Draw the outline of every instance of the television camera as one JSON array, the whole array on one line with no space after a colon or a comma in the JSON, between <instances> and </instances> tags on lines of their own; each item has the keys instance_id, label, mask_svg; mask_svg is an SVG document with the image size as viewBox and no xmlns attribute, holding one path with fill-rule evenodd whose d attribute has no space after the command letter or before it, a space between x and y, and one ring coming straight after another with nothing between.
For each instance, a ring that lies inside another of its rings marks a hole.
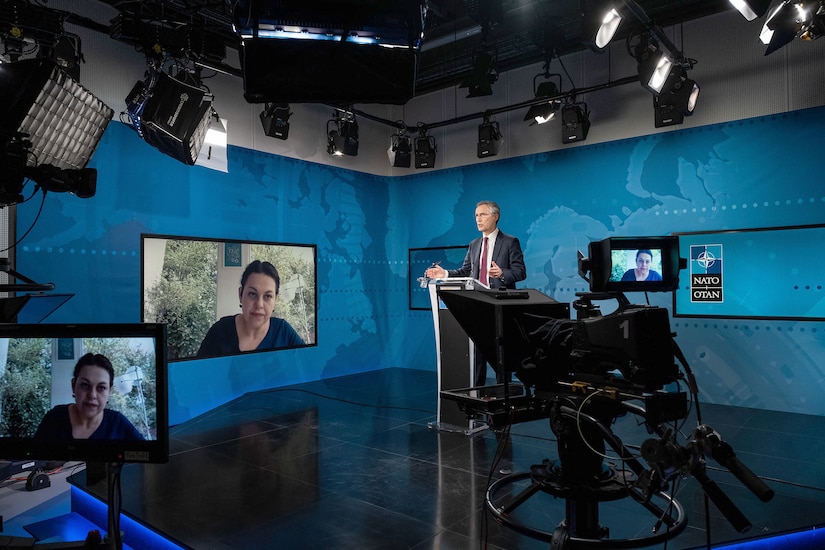
<instances>
[{"instance_id":1,"label":"television camera","mask_svg":"<svg viewBox=\"0 0 825 550\"><path fill-rule=\"evenodd\" d=\"M94 196L96 191L97 171L91 168L71 169L62 169L49 164L31 165L33 156L32 145L28 135L18 132L10 132L0 129L0 155L4 168L3 172L0 176L0 207L18 204L24 201L22 193L26 180L35 181L38 190L55 192L68 192L80 198L89 198Z\"/></svg>"},{"instance_id":2,"label":"television camera","mask_svg":"<svg viewBox=\"0 0 825 550\"><path fill-rule=\"evenodd\" d=\"M550 542L553 549L594 548L638 548L666 541L680 534L688 524L683 506L668 492L684 477L696 478L705 494L739 533L745 533L752 525L705 471L708 457L725 467L764 503L773 498L773 491L738 459L735 453L716 431L701 422L696 381L670 330L668 310L654 306L631 304L624 291L675 291L679 272L687 263L679 257L678 237L616 237L589 244L588 257L579 252L579 274L590 283L590 292L578 293L573 305L577 319L556 315L557 309L542 311L519 305L518 300L496 300L510 309L490 309L486 324L507 324L496 329L495 353L484 352L500 370L513 373L522 385L441 391L442 398L453 400L469 415L485 418L491 427L500 428L515 423L547 418L557 440L558 460L546 460L525 472L508 475L489 486L486 497L487 508L499 522L524 534ZM650 536L628 539L609 539L609 530L599 523L599 503L631 497L657 518ZM440 292L439 296L477 346L491 346L489 333L480 332L482 309L466 306L491 302L485 294L469 290ZM540 491L566 500L566 518L551 532L518 520L516 510ZM633 414L650 435L634 454L611 429L618 418ZM681 436L692 404L698 423L689 436ZM600 302L614 300L618 307L609 314L601 314ZM608 461L608 446L617 456Z\"/></svg>"}]
</instances>

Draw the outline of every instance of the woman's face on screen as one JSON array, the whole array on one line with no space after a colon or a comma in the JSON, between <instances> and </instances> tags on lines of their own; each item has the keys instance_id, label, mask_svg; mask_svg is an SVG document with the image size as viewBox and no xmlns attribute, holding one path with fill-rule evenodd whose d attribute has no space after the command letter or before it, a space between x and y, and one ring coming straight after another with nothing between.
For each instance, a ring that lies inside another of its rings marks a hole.
<instances>
[{"instance_id":1,"label":"woman's face on screen","mask_svg":"<svg viewBox=\"0 0 825 550\"><path fill-rule=\"evenodd\" d=\"M650 255L646 253L638 253L636 260L637 271L641 274L647 274L649 271L652 259Z\"/></svg>"},{"instance_id":2,"label":"woman's face on screen","mask_svg":"<svg viewBox=\"0 0 825 550\"><path fill-rule=\"evenodd\" d=\"M85 365L80 368L77 377L72 380L72 387L78 412L84 417L90 418L103 413L109 398L111 388L109 373L103 368L93 365Z\"/></svg>"},{"instance_id":3,"label":"woman's face on screen","mask_svg":"<svg viewBox=\"0 0 825 550\"><path fill-rule=\"evenodd\" d=\"M274 309L277 296L275 280L267 275L260 273L251 273L247 279L245 286L241 287L240 292L240 297L243 317L245 321L253 327L258 327L268 323Z\"/></svg>"}]
</instances>

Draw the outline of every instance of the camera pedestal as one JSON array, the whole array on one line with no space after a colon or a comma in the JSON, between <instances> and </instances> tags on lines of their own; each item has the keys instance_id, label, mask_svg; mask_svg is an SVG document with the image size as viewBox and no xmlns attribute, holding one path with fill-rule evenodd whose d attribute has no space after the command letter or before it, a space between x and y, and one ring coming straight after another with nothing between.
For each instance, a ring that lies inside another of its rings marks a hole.
<instances>
[{"instance_id":1,"label":"camera pedestal","mask_svg":"<svg viewBox=\"0 0 825 550\"><path fill-rule=\"evenodd\" d=\"M532 466L531 471L511 474L491 484L486 495L486 506L499 522L520 533L550 543L553 550L568 550L602 548L640 548L660 543L675 537L682 532L687 525L687 518L680 503L665 494L657 494L668 503L667 510L660 510L668 526L668 530L645 537L632 539L608 539L609 529L599 523L599 503L618 500L629 496L627 484L633 482L633 476L628 472L607 468L591 483L572 482L566 478L559 462L545 460L542 464ZM543 492L565 500L565 518L552 532L519 521L511 514L538 492ZM497 496L504 492L510 495L515 484L531 480L527 487L504 502L498 503Z\"/></svg>"},{"instance_id":2,"label":"camera pedestal","mask_svg":"<svg viewBox=\"0 0 825 550\"><path fill-rule=\"evenodd\" d=\"M650 499L643 499L632 489L637 479L636 474L644 469L608 427L622 411L621 404L612 400L592 400L574 395L555 395L549 413L551 428L557 438L559 461L544 460L541 464L532 466L530 472L511 474L491 484L486 495L486 505L499 522L525 535L551 543L551 550L564 550L606 548L639 548L666 541L680 534L687 525L687 518L681 505L677 500L661 492L653 493L667 504L662 509ZM630 496L649 511L658 522L650 536L631 539L609 539L609 529L599 524L599 503L620 500ZM565 500L565 519L551 532L519 522L512 514L539 491ZM607 465L603 462L607 442L625 464L621 469ZM507 487L507 495L513 495L514 485L528 480L529 485L506 500L496 498ZM664 532L658 533L658 526L663 524L667 527Z\"/></svg>"}]
</instances>

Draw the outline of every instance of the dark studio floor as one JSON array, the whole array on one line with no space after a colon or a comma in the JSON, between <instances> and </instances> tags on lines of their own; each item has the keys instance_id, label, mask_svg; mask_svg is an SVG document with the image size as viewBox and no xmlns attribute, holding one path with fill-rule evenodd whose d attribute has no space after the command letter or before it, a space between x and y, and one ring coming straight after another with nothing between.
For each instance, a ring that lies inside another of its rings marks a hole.
<instances>
[{"instance_id":1,"label":"dark studio floor","mask_svg":"<svg viewBox=\"0 0 825 550\"><path fill-rule=\"evenodd\" d=\"M471 436L429 429L428 424L436 419L436 373L404 369L389 369L250 394L172 429L171 458L167 465L126 465L122 471L123 511L182 545L197 549L253 548L384 549L547 549L550 545L495 522L484 510L484 496L501 435L487 429ZM767 480L777 494L768 504L760 501L728 472L711 461L709 475L754 525L740 536L713 505L710 509L711 539L714 547L726 541L774 535L825 523L825 438L825 418L707 405L701 408L703 422L713 427L733 448L742 462ZM493 470L492 480L510 472L528 472L531 466L557 457L557 446L547 419L514 424L505 452ZM610 539L635 538L647 535L656 521L652 514L630 498L600 504L600 523L610 529ZM704 501L699 483L691 477L679 483L676 497L685 509L689 524L682 533L658 549L706 547ZM565 516L565 500L538 491L513 513L543 531L552 531ZM650 436L631 414L618 419L613 431L632 449ZM91 485L92 492L105 492L105 482ZM685 428L689 432L696 423L692 416ZM85 473L80 473L74 483L84 484Z\"/></svg>"}]
</instances>

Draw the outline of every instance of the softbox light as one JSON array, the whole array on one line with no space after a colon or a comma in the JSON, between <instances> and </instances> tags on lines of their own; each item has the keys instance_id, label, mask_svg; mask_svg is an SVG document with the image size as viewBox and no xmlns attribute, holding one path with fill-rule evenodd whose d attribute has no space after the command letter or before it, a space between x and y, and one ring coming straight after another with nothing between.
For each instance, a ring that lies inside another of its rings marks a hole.
<instances>
[{"instance_id":1,"label":"softbox light","mask_svg":"<svg viewBox=\"0 0 825 550\"><path fill-rule=\"evenodd\" d=\"M129 114L139 134L145 141L165 154L189 165L195 164L204 141L208 129L213 97L204 90L177 80L162 72L154 72L146 82L138 81L126 101Z\"/></svg>"},{"instance_id":2,"label":"softbox light","mask_svg":"<svg viewBox=\"0 0 825 550\"><path fill-rule=\"evenodd\" d=\"M86 167L114 113L109 107L59 68L51 59L36 58L16 62L0 64L0 103L3 107L0 113L0 131L25 133L31 144L27 164L31 166L46 164L62 169L81 169Z\"/></svg>"}]
</instances>

